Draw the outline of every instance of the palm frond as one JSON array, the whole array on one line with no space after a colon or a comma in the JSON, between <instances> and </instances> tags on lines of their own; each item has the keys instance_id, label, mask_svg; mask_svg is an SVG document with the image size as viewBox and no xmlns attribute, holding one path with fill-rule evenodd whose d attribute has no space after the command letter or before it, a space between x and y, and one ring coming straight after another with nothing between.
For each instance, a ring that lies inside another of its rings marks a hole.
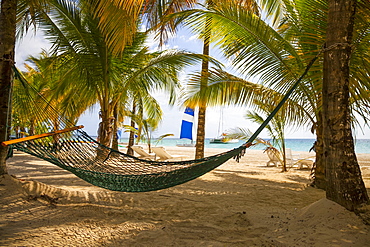
<instances>
[{"instance_id":1,"label":"palm frond","mask_svg":"<svg viewBox=\"0 0 370 247\"><path fill-rule=\"evenodd\" d=\"M99 18L99 26L102 31L104 35L104 39L108 46L111 47L112 53L117 55L122 53L127 45L129 45L132 43L134 35L137 31L137 25L139 21L140 12L141 12L144 0L123 0L101 1L95 0L91 1L93 6L93 13L95 13L95 16Z\"/></svg>"}]
</instances>

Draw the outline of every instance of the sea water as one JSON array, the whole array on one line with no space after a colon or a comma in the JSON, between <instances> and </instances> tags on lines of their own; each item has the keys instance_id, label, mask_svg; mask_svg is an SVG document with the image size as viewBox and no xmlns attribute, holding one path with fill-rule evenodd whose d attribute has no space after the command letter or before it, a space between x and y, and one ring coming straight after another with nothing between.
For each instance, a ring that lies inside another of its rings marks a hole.
<instances>
[{"instance_id":1,"label":"sea water","mask_svg":"<svg viewBox=\"0 0 370 247\"><path fill-rule=\"evenodd\" d=\"M315 139L285 139L286 148L290 148L293 151L305 151L309 152L314 145ZM230 149L238 147L244 143L242 140L236 143L210 143L210 139L205 139L205 148L217 148ZM356 153L370 153L370 139L356 139L355 142L355 149ZM181 143L179 139L169 138L165 138L158 142L154 139L151 143L153 146L175 146L179 143ZM265 148L264 144L251 147L253 149L262 150ZM127 143L128 139L121 139L120 142Z\"/></svg>"}]
</instances>

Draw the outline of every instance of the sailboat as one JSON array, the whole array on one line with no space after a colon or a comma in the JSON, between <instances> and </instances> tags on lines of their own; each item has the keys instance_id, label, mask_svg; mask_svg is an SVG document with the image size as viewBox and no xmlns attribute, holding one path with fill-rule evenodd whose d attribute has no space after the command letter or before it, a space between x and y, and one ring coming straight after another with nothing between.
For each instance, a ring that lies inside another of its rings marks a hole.
<instances>
[{"instance_id":1,"label":"sailboat","mask_svg":"<svg viewBox=\"0 0 370 247\"><path fill-rule=\"evenodd\" d=\"M180 139L183 140L181 143L177 143L176 147L177 146L182 147L194 147L195 145L195 143L193 143L193 139L192 135L193 129L194 113L194 109L190 108L191 107L186 107L185 111L183 115L183 119L182 121L180 135ZM190 140L190 144L189 142L186 142L186 140Z\"/></svg>"},{"instance_id":2,"label":"sailboat","mask_svg":"<svg viewBox=\"0 0 370 247\"><path fill-rule=\"evenodd\" d=\"M222 134L222 135L216 138L214 138L210 139L210 143L215 144L225 144L234 143L238 143L239 141L238 139L234 139L227 137L225 133Z\"/></svg>"},{"instance_id":3,"label":"sailboat","mask_svg":"<svg viewBox=\"0 0 370 247\"><path fill-rule=\"evenodd\" d=\"M233 143L237 143L240 141L237 139L228 138L226 133L222 133L216 138L214 138L210 139L210 143L215 144L226 144ZM218 133L220 133L220 131L223 127L223 112L221 108L219 124L218 129Z\"/></svg>"}]
</instances>

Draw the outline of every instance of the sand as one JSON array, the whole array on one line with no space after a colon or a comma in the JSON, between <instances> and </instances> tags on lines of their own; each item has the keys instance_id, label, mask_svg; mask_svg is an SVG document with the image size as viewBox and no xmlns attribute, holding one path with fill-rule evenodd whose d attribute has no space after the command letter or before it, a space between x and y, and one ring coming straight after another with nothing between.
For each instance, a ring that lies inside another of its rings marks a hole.
<instances>
[{"instance_id":1,"label":"sand","mask_svg":"<svg viewBox=\"0 0 370 247\"><path fill-rule=\"evenodd\" d=\"M310 187L310 170L290 168L288 172L282 173L280 168L266 167L267 155L261 150L249 150L239 163L232 159L206 175L184 184L159 191L136 193L112 192L89 184L69 173L49 163L23 153L17 152L8 162L9 176L0 177L0 246L215 246L370 246L370 227L358 216L335 203L325 199L325 191ZM357 154L368 191L370 187L370 154ZM169 153L193 156L194 148L166 147ZM207 155L223 151L220 149L207 149ZM312 156L312 153L300 152L300 157Z\"/></svg>"}]
</instances>

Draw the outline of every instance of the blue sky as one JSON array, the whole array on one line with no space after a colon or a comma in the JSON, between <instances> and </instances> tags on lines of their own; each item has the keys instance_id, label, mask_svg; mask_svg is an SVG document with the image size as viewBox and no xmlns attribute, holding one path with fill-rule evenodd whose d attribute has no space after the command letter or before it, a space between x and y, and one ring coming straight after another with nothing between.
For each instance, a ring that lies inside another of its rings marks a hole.
<instances>
[{"instance_id":1,"label":"blue sky","mask_svg":"<svg viewBox=\"0 0 370 247\"><path fill-rule=\"evenodd\" d=\"M257 129L258 125L244 118L245 113L249 109L237 107L225 107L221 109L220 107L207 108L206 133L207 138L217 137L222 132L232 128L239 127L247 128L253 131ZM159 92L154 95L160 103L164 113L164 118L158 130L153 133L153 137L157 137L164 134L174 134L175 139L179 137L180 129L184 108L180 106L167 106L168 99L164 93ZM29 34L16 46L16 60L17 66L22 68L25 60L29 55L36 55L40 52L42 48L47 49L49 45L42 35ZM174 48L188 50L188 51L201 53L202 47L202 43L198 40L190 32L183 31L178 34L176 38L170 40L166 46L168 48ZM99 109L97 108L91 111L87 111L80 119L79 123L85 126L84 130L92 136L96 135L96 132L99 121L98 114ZM314 139L315 135L311 134L309 128L305 128L286 130L286 138L307 138ZM200 65L188 69L180 74L181 81L186 81L188 74L196 70L200 69ZM370 129L366 128L364 134L360 131L355 132L356 138L370 138ZM211 49L211 55L220 58L219 52ZM156 42L147 43L153 49L157 49ZM269 136L263 131L259 137L266 138ZM220 119L221 111L223 117ZM227 62L224 62L227 67ZM196 114L195 119L198 118Z\"/></svg>"}]
</instances>

